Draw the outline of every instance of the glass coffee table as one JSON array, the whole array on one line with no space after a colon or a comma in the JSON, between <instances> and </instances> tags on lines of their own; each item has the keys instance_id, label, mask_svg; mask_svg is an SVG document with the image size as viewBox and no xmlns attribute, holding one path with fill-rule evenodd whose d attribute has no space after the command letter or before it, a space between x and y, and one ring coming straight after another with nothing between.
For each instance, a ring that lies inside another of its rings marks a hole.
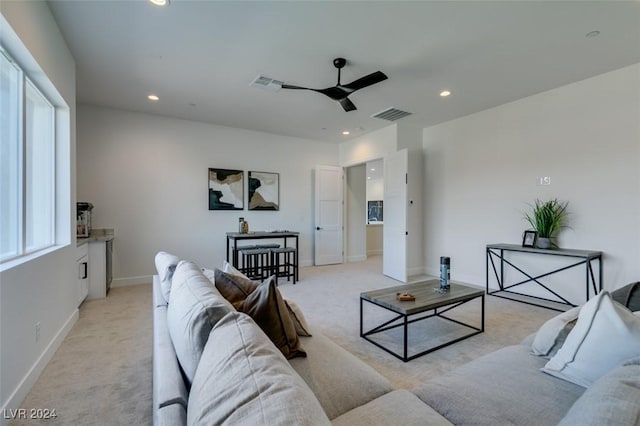
<instances>
[{"instance_id":1,"label":"glass coffee table","mask_svg":"<svg viewBox=\"0 0 640 426\"><path fill-rule=\"evenodd\" d=\"M439 285L439 280L434 279L421 282L360 293L360 336L377 346L405 362L484 332L484 290L451 282L450 291L443 293L434 291ZM408 356L408 334L409 324L437 317L456 324L462 328L468 328L471 332L444 342L412 355ZM480 327L471 325L444 315L449 311L478 298L481 304L480 313ZM391 319L367 331L364 331L364 301L398 314ZM372 340L369 336L403 326L403 353L399 354L379 342ZM415 301L400 301L396 299L396 293L409 293L415 296Z\"/></svg>"}]
</instances>

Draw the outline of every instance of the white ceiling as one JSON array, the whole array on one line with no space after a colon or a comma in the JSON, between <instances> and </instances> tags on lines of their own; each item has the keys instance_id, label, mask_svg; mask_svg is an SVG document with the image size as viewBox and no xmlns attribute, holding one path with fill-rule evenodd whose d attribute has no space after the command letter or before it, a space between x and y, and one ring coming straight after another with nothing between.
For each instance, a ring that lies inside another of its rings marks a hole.
<instances>
[{"instance_id":1,"label":"white ceiling","mask_svg":"<svg viewBox=\"0 0 640 426\"><path fill-rule=\"evenodd\" d=\"M380 1L310 1L272 2L171 0L170 6L161 8L144 1L83 1L49 0L49 5L76 60L78 102L143 112L303 138L339 142L384 127L390 123L369 116L391 106L414 113L403 119L426 127L629 65L640 62L640 1ZM359 110L347 112L329 98L314 92L286 90L272 92L248 86L259 73L295 85L320 88L336 85L337 72L331 61L340 55L348 60L341 82L345 83L381 69L390 79L350 95ZM150 92L159 95L160 101L152 104L146 98ZM437 93L446 88L453 94L442 100ZM593 30L601 31L598 37L585 37ZM342 136L342 130L351 130L350 136Z\"/></svg>"}]
</instances>

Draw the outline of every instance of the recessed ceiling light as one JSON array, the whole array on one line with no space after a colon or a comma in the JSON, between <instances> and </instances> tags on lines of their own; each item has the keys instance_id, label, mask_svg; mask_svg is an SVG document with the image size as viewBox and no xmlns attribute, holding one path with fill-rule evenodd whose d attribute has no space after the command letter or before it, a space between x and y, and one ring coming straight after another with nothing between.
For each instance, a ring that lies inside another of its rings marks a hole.
<instances>
[{"instance_id":1,"label":"recessed ceiling light","mask_svg":"<svg viewBox=\"0 0 640 426\"><path fill-rule=\"evenodd\" d=\"M150 94L147 96L150 101L158 101L159 99L160 98L156 95L154 94Z\"/></svg>"},{"instance_id":2,"label":"recessed ceiling light","mask_svg":"<svg viewBox=\"0 0 640 426\"><path fill-rule=\"evenodd\" d=\"M600 31L595 30L586 34L586 37L590 38L597 37L600 33Z\"/></svg>"},{"instance_id":3,"label":"recessed ceiling light","mask_svg":"<svg viewBox=\"0 0 640 426\"><path fill-rule=\"evenodd\" d=\"M348 135L351 133L348 131L342 131L342 135Z\"/></svg>"},{"instance_id":4,"label":"recessed ceiling light","mask_svg":"<svg viewBox=\"0 0 640 426\"><path fill-rule=\"evenodd\" d=\"M371 176L368 176L367 179L371 179Z\"/></svg>"},{"instance_id":5,"label":"recessed ceiling light","mask_svg":"<svg viewBox=\"0 0 640 426\"><path fill-rule=\"evenodd\" d=\"M447 97L451 95L451 92L448 90L444 90L442 91L441 91L439 95L441 96L439 97Z\"/></svg>"},{"instance_id":6,"label":"recessed ceiling light","mask_svg":"<svg viewBox=\"0 0 640 426\"><path fill-rule=\"evenodd\" d=\"M171 0L149 0L151 3L157 6L165 6L169 5L170 1Z\"/></svg>"},{"instance_id":7,"label":"recessed ceiling light","mask_svg":"<svg viewBox=\"0 0 640 426\"><path fill-rule=\"evenodd\" d=\"M375 171L375 168L372 168L369 170L374 171Z\"/></svg>"}]
</instances>

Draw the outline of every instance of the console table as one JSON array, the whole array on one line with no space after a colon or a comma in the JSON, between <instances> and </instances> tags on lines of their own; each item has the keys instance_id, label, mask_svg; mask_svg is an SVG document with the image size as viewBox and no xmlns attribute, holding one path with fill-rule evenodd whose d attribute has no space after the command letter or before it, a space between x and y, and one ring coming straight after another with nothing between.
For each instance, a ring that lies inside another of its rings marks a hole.
<instances>
[{"instance_id":1,"label":"console table","mask_svg":"<svg viewBox=\"0 0 640 426\"><path fill-rule=\"evenodd\" d=\"M299 250L298 246L299 232L291 231L276 231L272 232L264 231L257 231L246 233L232 232L226 233L226 260L231 263L234 267L238 268L238 248L237 244L239 240L279 239L283 240L284 247L287 247L287 241L290 237L295 241L295 266L299 264ZM297 266L295 267L295 280L299 279ZM232 242L232 255L230 260L230 246Z\"/></svg>"},{"instance_id":2,"label":"console table","mask_svg":"<svg viewBox=\"0 0 640 426\"><path fill-rule=\"evenodd\" d=\"M523 247L515 244L488 244L486 248L486 290L487 294L550 309L561 311L561 309L538 303L507 297L502 293L509 293L543 301L552 302L570 306L576 306L543 283L539 281L541 278L583 265L585 269L585 279L586 301L590 298L590 290L593 289L593 296L602 290L603 271L602 262L602 252L594 251L567 249L543 249ZM511 260L505 258L505 253L510 252L530 253L535 255L560 256L571 259L571 264L534 276L526 272ZM513 288L529 282L536 283L559 299L555 300L516 292ZM505 284L504 275L505 265L514 269L527 277L527 279L511 284ZM490 292L489 283L490 274L489 268L490 263L499 288ZM598 279L596 284L592 262L598 261ZM496 260L499 261L499 271L496 265Z\"/></svg>"}]
</instances>

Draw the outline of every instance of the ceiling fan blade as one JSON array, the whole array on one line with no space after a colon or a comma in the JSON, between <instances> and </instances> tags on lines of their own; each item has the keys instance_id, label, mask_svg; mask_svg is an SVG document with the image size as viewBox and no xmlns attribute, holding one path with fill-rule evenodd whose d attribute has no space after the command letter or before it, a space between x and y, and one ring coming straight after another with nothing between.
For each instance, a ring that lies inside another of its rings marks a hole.
<instances>
[{"instance_id":1,"label":"ceiling fan blade","mask_svg":"<svg viewBox=\"0 0 640 426\"><path fill-rule=\"evenodd\" d=\"M323 89L314 90L325 95L336 101L339 101L346 98L350 92L345 90L341 86L336 86Z\"/></svg>"},{"instance_id":2,"label":"ceiling fan blade","mask_svg":"<svg viewBox=\"0 0 640 426\"><path fill-rule=\"evenodd\" d=\"M347 98L346 98L339 100L339 102L340 104L346 112L350 111L357 110L356 106Z\"/></svg>"},{"instance_id":3,"label":"ceiling fan blade","mask_svg":"<svg viewBox=\"0 0 640 426\"><path fill-rule=\"evenodd\" d=\"M380 71L375 72L363 77L343 86L344 88L348 89L352 92L369 86L380 82L388 78L384 73Z\"/></svg>"},{"instance_id":4,"label":"ceiling fan blade","mask_svg":"<svg viewBox=\"0 0 640 426\"><path fill-rule=\"evenodd\" d=\"M282 84L281 87L283 89L288 89L307 90L315 90L317 89L313 89L299 86L284 84Z\"/></svg>"}]
</instances>

